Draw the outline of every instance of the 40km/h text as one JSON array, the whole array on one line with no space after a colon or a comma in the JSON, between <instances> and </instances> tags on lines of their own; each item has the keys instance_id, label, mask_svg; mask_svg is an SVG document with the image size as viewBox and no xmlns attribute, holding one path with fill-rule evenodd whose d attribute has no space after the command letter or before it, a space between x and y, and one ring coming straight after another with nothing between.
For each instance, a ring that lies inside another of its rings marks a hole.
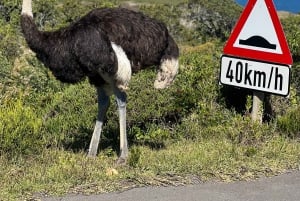
<instances>
[{"instance_id":1,"label":"40km/h text","mask_svg":"<svg viewBox=\"0 0 300 201\"><path fill-rule=\"evenodd\" d=\"M286 96L289 94L290 72L290 67L286 65L275 64L269 63L232 57L224 55L221 59L220 81L222 84L235 86L243 88L251 89L279 95Z\"/></svg>"}]
</instances>

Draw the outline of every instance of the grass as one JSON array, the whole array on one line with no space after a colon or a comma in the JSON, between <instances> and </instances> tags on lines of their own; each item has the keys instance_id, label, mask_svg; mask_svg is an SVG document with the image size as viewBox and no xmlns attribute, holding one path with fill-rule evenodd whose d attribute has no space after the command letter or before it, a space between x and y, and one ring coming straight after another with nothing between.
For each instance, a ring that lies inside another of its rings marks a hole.
<instances>
[{"instance_id":1,"label":"grass","mask_svg":"<svg viewBox=\"0 0 300 201\"><path fill-rule=\"evenodd\" d=\"M26 199L36 199L43 195L60 195L66 193L81 193L88 194L109 192L119 190L124 190L134 187L153 185L181 185L188 184L198 181L218 180L228 182L236 180L245 180L254 179L265 175L270 176L281 173L288 169L294 169L300 167L299 158L300 144L281 137L274 137L269 140L258 147L253 146L240 146L223 139L213 139L202 141L193 141L183 140L168 144L164 149L154 150L146 146L132 146L129 161L130 165L122 167L115 167L114 162L116 155L112 154L111 150L107 149L101 152L97 158L93 159L87 158L85 153L75 153L62 150L48 150L38 157L31 157L21 160L9 161L1 157L1 166L0 177L2 178L0 182L1 186L0 196L3 200ZM115 174L109 174L111 169L116 169Z\"/></svg>"}]
</instances>

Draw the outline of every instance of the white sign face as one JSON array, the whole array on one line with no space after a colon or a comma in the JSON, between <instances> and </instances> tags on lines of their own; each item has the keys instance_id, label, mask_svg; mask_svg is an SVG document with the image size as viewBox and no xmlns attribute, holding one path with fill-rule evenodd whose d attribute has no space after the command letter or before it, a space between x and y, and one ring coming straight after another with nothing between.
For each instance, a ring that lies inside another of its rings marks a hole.
<instances>
[{"instance_id":1,"label":"white sign face","mask_svg":"<svg viewBox=\"0 0 300 201\"><path fill-rule=\"evenodd\" d=\"M272 19L265 1L263 0L257 0L248 18L235 42L233 46L236 47L254 50L259 51L268 52L278 54L282 54L282 50L278 38Z\"/></svg>"},{"instance_id":2,"label":"white sign face","mask_svg":"<svg viewBox=\"0 0 300 201\"><path fill-rule=\"evenodd\" d=\"M221 59L221 63L220 80L221 84L230 85L259 91L271 93L279 95L286 96L289 94L290 74L290 67L287 65L276 64L263 62L233 57L223 55Z\"/></svg>"}]
</instances>

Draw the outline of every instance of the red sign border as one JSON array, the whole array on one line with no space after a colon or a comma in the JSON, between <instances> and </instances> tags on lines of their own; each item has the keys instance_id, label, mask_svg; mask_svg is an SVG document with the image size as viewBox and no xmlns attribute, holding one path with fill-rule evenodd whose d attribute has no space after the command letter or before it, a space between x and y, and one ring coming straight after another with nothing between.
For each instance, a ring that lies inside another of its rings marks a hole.
<instances>
[{"instance_id":1,"label":"red sign border","mask_svg":"<svg viewBox=\"0 0 300 201\"><path fill-rule=\"evenodd\" d=\"M282 51L282 54L279 54L249 49L242 48L238 47L234 47L234 44L238 37L253 9L257 1L258 0L249 0L234 29L224 48L223 52L228 55L239 56L245 58L255 59L263 61L272 62L290 65L294 62L293 61L286 39L285 35L278 16L276 9L272 0L264 0L266 4L274 26Z\"/></svg>"}]
</instances>

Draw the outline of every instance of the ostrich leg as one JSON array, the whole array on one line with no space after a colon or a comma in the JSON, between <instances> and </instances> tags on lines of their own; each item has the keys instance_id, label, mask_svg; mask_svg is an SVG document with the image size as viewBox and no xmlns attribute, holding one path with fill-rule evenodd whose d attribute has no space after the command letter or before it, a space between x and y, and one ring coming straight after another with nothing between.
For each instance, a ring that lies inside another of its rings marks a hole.
<instances>
[{"instance_id":1,"label":"ostrich leg","mask_svg":"<svg viewBox=\"0 0 300 201\"><path fill-rule=\"evenodd\" d=\"M126 130L126 93L122 91L121 91L117 88L116 87L114 91L116 98L118 107L119 115L120 134L120 154L117 163L119 165L125 164L128 156L128 146Z\"/></svg>"},{"instance_id":2,"label":"ostrich leg","mask_svg":"<svg viewBox=\"0 0 300 201\"><path fill-rule=\"evenodd\" d=\"M108 108L109 104L109 96L106 95L105 91L101 88L97 88L98 100L98 114L96 123L91 141L90 143L88 155L90 157L95 157L97 154L97 152L100 140L104 118Z\"/></svg>"}]
</instances>

